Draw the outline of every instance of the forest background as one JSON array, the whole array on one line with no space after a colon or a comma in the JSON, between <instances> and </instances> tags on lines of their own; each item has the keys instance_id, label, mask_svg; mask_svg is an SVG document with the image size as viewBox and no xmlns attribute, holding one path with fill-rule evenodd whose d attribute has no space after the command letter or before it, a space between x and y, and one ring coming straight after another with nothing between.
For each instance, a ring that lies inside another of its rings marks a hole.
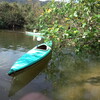
<instances>
[{"instance_id":1,"label":"forest background","mask_svg":"<svg viewBox=\"0 0 100 100\"><path fill-rule=\"evenodd\" d=\"M44 35L46 38L46 40L51 40L54 42L55 48L53 49L60 51L64 48L69 47L74 48L75 53L79 54L81 53L94 54L99 57L100 51L100 10L99 12L100 4L100 0L80 0L76 2L76 0L71 0L71 1L66 3L64 2L55 2L55 0L53 0L50 2L43 4L42 4L39 2L35 2L35 4L32 0L28 0L28 2L26 3L10 2L0 2L0 29L12 29L16 30L21 29L31 31L33 31L35 28L38 32L45 33Z\"/></svg>"}]
</instances>

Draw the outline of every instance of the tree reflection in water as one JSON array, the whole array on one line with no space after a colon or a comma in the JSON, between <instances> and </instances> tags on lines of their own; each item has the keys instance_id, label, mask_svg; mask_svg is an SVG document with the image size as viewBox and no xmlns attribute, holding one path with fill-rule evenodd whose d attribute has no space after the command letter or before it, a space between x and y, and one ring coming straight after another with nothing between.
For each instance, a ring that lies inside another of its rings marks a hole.
<instances>
[{"instance_id":1,"label":"tree reflection in water","mask_svg":"<svg viewBox=\"0 0 100 100\"><path fill-rule=\"evenodd\" d=\"M48 79L53 81L53 93L55 100L100 100L100 68L100 64L95 58L95 60L91 58L91 59L89 58L77 57L70 54L64 55L62 54L58 56L58 59L57 56L54 58L56 60L51 61L51 65L46 71L48 74Z\"/></svg>"}]
</instances>

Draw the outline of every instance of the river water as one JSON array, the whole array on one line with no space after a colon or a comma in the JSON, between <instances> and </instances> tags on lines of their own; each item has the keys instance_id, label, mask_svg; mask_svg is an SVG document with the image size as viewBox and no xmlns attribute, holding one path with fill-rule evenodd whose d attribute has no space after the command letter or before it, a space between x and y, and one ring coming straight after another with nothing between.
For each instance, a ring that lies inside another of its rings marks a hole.
<instances>
[{"instance_id":1,"label":"river water","mask_svg":"<svg viewBox=\"0 0 100 100\"><path fill-rule=\"evenodd\" d=\"M8 76L8 74L7 74L10 68L14 63L15 61L29 50L33 48L36 45L42 42L43 41L39 42L37 41L31 36L26 36L24 32L18 31L0 30L0 100L19 100L24 96L31 93L40 93L43 95L45 95L53 100L100 100L100 63L99 61L100 59L94 56L87 56L87 58L82 57L78 57L69 49L64 49L61 54L55 55L55 58L51 59L49 66L42 71L41 71L39 75L38 75L34 78L27 84L22 88L18 89L20 90L15 92L11 94L10 94L12 83L13 82L12 77ZM23 76L22 81L26 82L25 81L24 78ZM14 86L17 87L19 86ZM43 99L46 100L48 99Z\"/></svg>"}]
</instances>

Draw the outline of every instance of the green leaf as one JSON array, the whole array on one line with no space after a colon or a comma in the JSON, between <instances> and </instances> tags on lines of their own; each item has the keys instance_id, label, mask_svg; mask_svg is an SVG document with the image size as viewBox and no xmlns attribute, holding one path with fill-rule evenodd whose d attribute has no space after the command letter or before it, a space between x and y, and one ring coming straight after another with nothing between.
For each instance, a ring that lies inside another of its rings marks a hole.
<instances>
[{"instance_id":1,"label":"green leaf","mask_svg":"<svg viewBox=\"0 0 100 100\"><path fill-rule=\"evenodd\" d=\"M86 23L83 23L82 27L84 28L86 25Z\"/></svg>"},{"instance_id":2,"label":"green leaf","mask_svg":"<svg viewBox=\"0 0 100 100\"><path fill-rule=\"evenodd\" d=\"M74 17L75 17L79 16L77 15L77 11L74 12Z\"/></svg>"},{"instance_id":3,"label":"green leaf","mask_svg":"<svg viewBox=\"0 0 100 100\"><path fill-rule=\"evenodd\" d=\"M95 16L95 17L100 18L100 14L96 15Z\"/></svg>"}]
</instances>

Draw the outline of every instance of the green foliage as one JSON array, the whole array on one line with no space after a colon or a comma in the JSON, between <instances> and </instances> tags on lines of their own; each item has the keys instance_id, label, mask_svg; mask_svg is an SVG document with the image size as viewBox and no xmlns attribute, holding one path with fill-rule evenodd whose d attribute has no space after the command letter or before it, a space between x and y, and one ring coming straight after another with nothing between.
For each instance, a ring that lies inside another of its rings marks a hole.
<instances>
[{"instance_id":1,"label":"green foliage","mask_svg":"<svg viewBox=\"0 0 100 100\"><path fill-rule=\"evenodd\" d=\"M23 17L21 12L17 3L13 3L3 2L1 3L0 4L0 18L1 22L0 20L1 24L0 22L0 28L12 28L19 27L20 28L21 27L22 29L24 22L24 17Z\"/></svg>"},{"instance_id":2,"label":"green foliage","mask_svg":"<svg viewBox=\"0 0 100 100\"><path fill-rule=\"evenodd\" d=\"M27 9L25 5L24 8L25 6L25 11L26 11L28 12L24 14L26 15L23 16L25 16L25 20L26 22L24 26L27 30L31 30L31 32L36 25L34 24L38 23L36 21L37 17L41 14L43 9L41 9L41 6L39 2L35 2L37 3L33 3L32 5L27 4Z\"/></svg>"},{"instance_id":3,"label":"green foliage","mask_svg":"<svg viewBox=\"0 0 100 100\"><path fill-rule=\"evenodd\" d=\"M100 52L99 53L100 45L99 47L100 42L99 37L100 39L99 31L100 27L99 26L100 20L99 20L100 15L98 11L98 7L99 1L97 0L96 1L90 0L89 1L85 0L82 0L78 2L80 3L71 2L69 3L59 3L51 2L44 6L44 12L38 17L37 22L37 28L38 28L40 32L44 32L47 39L52 39L57 48L61 48L70 46L75 47L75 51L78 53L80 52L78 51L85 52L90 53L90 52L99 54Z\"/></svg>"},{"instance_id":4,"label":"green foliage","mask_svg":"<svg viewBox=\"0 0 100 100\"><path fill-rule=\"evenodd\" d=\"M29 4L25 4L15 3L1 2L0 5L0 30L1 28L5 29L3 28L12 29L18 28L22 29L24 26L24 28L29 30L33 30L34 24L37 22L35 22L36 20L35 19L39 16L43 9L41 9L41 6L39 2L34 3L34 5L31 1L31 5L29 2Z\"/></svg>"}]
</instances>

